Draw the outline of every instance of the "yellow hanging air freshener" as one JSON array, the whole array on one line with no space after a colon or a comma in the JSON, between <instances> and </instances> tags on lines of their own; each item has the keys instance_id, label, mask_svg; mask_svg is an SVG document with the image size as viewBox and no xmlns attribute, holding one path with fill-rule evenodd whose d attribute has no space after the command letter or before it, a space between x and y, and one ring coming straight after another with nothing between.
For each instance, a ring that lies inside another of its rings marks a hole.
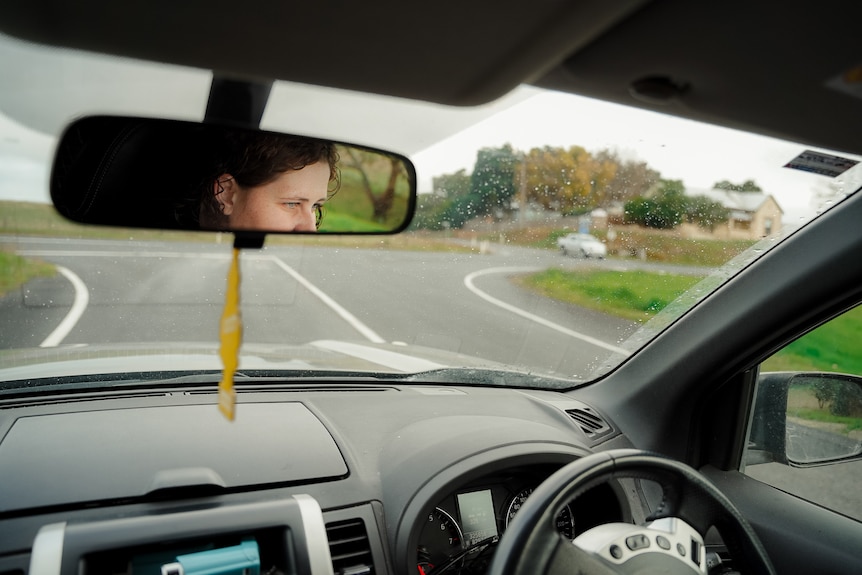
<instances>
[{"instance_id":1,"label":"yellow hanging air freshener","mask_svg":"<svg viewBox=\"0 0 862 575\"><path fill-rule=\"evenodd\" d=\"M239 304L239 286L240 282L239 259L239 249L234 247L231 266L229 270L224 311L220 323L220 354L224 368L222 379L219 385L218 407L221 412L228 420L233 421L235 417L236 395L234 388L234 374L238 365L238 357L242 336L242 325Z\"/></svg>"}]
</instances>

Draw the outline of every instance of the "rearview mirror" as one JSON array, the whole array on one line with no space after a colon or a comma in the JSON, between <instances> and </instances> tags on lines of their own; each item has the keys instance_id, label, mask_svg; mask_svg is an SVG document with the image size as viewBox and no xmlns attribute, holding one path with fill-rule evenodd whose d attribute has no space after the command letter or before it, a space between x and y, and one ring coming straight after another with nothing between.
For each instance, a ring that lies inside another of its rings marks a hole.
<instances>
[{"instance_id":1,"label":"rearview mirror","mask_svg":"<svg viewBox=\"0 0 862 575\"><path fill-rule=\"evenodd\" d=\"M59 144L51 177L51 197L56 208L63 216L80 223L137 228L278 233L376 234L401 232L410 223L416 204L416 178L413 164L405 157L375 149L313 138L206 124L125 117L87 117L69 125Z\"/></svg>"}]
</instances>

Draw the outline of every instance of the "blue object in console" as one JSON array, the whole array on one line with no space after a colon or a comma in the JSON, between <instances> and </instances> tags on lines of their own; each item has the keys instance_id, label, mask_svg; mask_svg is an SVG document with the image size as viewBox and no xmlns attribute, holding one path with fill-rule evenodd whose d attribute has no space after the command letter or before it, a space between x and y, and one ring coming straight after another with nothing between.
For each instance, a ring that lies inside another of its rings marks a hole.
<instances>
[{"instance_id":1,"label":"blue object in console","mask_svg":"<svg viewBox=\"0 0 862 575\"><path fill-rule=\"evenodd\" d=\"M177 556L175 562L162 565L161 570L162 575L260 575L260 561L258 545L254 540L244 540L239 545L196 552Z\"/></svg>"}]
</instances>

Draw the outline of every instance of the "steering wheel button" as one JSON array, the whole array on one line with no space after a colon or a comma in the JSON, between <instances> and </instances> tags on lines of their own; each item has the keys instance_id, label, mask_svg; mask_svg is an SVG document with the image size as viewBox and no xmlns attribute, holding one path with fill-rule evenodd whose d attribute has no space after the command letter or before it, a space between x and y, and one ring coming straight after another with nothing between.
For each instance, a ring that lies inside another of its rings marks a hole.
<instances>
[{"instance_id":1,"label":"steering wheel button","mask_svg":"<svg viewBox=\"0 0 862 575\"><path fill-rule=\"evenodd\" d=\"M626 539L626 545L630 550L634 551L647 548L650 546L650 541L647 536L642 534L632 535Z\"/></svg>"},{"instance_id":2,"label":"steering wheel button","mask_svg":"<svg viewBox=\"0 0 862 575\"><path fill-rule=\"evenodd\" d=\"M686 555L686 551L685 546L679 543L675 546L679 554L684 557Z\"/></svg>"},{"instance_id":3,"label":"steering wheel button","mask_svg":"<svg viewBox=\"0 0 862 575\"><path fill-rule=\"evenodd\" d=\"M659 547L664 550L670 550L671 544L669 540L663 536L659 535L656 538L656 542Z\"/></svg>"},{"instance_id":4,"label":"steering wheel button","mask_svg":"<svg viewBox=\"0 0 862 575\"><path fill-rule=\"evenodd\" d=\"M623 555L623 550L617 545L611 545L609 551L612 557L616 559L621 559Z\"/></svg>"}]
</instances>

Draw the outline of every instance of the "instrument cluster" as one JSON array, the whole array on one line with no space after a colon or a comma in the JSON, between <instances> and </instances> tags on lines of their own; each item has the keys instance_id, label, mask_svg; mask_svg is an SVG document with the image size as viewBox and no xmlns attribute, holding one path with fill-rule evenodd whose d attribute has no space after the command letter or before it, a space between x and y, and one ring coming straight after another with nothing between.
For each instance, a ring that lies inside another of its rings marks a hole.
<instances>
[{"instance_id":1,"label":"instrument cluster","mask_svg":"<svg viewBox=\"0 0 862 575\"><path fill-rule=\"evenodd\" d=\"M490 475L462 486L428 508L423 518L417 551L417 565L420 575L447 573L483 573L493 553L494 546L535 488L559 467L553 466L539 466ZM608 483L595 487L561 509L555 518L556 530L564 537L571 539L595 525L623 520L623 512L617 495Z\"/></svg>"}]
</instances>

